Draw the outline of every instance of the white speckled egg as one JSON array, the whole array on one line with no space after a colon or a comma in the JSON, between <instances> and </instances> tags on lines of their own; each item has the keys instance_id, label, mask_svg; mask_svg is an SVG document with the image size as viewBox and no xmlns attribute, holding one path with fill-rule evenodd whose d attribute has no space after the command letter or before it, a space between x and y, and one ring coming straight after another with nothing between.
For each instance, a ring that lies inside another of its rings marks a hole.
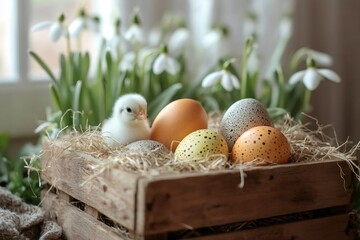
<instances>
[{"instance_id":1,"label":"white speckled egg","mask_svg":"<svg viewBox=\"0 0 360 240\"><path fill-rule=\"evenodd\" d=\"M138 140L140 141L136 141L129 144L127 146L130 151L135 151L144 153L153 152L157 152L159 151L164 152L162 151L170 152L163 144L153 140Z\"/></svg>"},{"instance_id":2,"label":"white speckled egg","mask_svg":"<svg viewBox=\"0 0 360 240\"><path fill-rule=\"evenodd\" d=\"M231 105L225 113L220 123L220 132L224 137L227 142L230 151L232 149L234 144L239 137L247 130L253 127L258 126L270 126L272 125L270 117L265 107L258 100L250 98L246 98L238 101Z\"/></svg>"},{"instance_id":3,"label":"white speckled egg","mask_svg":"<svg viewBox=\"0 0 360 240\"><path fill-rule=\"evenodd\" d=\"M209 129L202 129L193 132L186 136L179 144L175 152L175 157L182 159L191 159L207 157L207 156L215 154L222 154L228 157L228 147L226 142L223 136L217 132L213 130Z\"/></svg>"}]
</instances>

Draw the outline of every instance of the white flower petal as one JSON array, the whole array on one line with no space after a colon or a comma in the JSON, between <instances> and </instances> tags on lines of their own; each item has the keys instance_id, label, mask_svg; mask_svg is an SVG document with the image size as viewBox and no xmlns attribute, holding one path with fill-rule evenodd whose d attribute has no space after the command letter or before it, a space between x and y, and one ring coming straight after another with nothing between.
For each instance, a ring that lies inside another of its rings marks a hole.
<instances>
[{"instance_id":1,"label":"white flower petal","mask_svg":"<svg viewBox=\"0 0 360 240\"><path fill-rule=\"evenodd\" d=\"M156 56L155 52L158 50L146 48L141 48L138 54L138 63L137 63L141 68L145 67L143 68L147 71L150 70L153 62Z\"/></svg>"},{"instance_id":2,"label":"white flower petal","mask_svg":"<svg viewBox=\"0 0 360 240\"><path fill-rule=\"evenodd\" d=\"M133 24L126 32L124 38L125 36L125 39L134 44L143 44L145 39L143 31L140 27L139 25Z\"/></svg>"},{"instance_id":3,"label":"white flower petal","mask_svg":"<svg viewBox=\"0 0 360 240\"><path fill-rule=\"evenodd\" d=\"M133 52L128 52L130 53L126 53L123 57L120 64L120 69L123 71L129 71L133 70L135 57L135 53Z\"/></svg>"},{"instance_id":4,"label":"white flower petal","mask_svg":"<svg viewBox=\"0 0 360 240\"><path fill-rule=\"evenodd\" d=\"M243 25L243 31L244 35L246 38L246 39L254 34L256 34L257 30L256 22L252 19L249 17L248 16L245 20L244 24Z\"/></svg>"},{"instance_id":5,"label":"white flower petal","mask_svg":"<svg viewBox=\"0 0 360 240\"><path fill-rule=\"evenodd\" d=\"M177 29L171 36L168 43L168 48L170 52L178 53L180 50L184 48L188 41L190 36L189 31L185 28L179 28L181 29Z\"/></svg>"},{"instance_id":6,"label":"white flower petal","mask_svg":"<svg viewBox=\"0 0 360 240\"><path fill-rule=\"evenodd\" d=\"M318 69L318 73L324 77L325 78L334 82L338 82L337 83L341 82L341 80L338 74L331 70L327 69Z\"/></svg>"},{"instance_id":7,"label":"white flower petal","mask_svg":"<svg viewBox=\"0 0 360 240\"><path fill-rule=\"evenodd\" d=\"M222 38L222 32L221 34L220 30L213 30L206 34L203 40L203 44L205 48L212 47L219 44Z\"/></svg>"},{"instance_id":8,"label":"white flower petal","mask_svg":"<svg viewBox=\"0 0 360 240\"><path fill-rule=\"evenodd\" d=\"M179 72L180 68L180 66L178 62L174 59L168 56L166 56L166 71L171 74L174 75Z\"/></svg>"},{"instance_id":9,"label":"white flower petal","mask_svg":"<svg viewBox=\"0 0 360 240\"><path fill-rule=\"evenodd\" d=\"M231 78L231 74L229 72L225 71L223 71L223 74L221 80L221 84L225 90L230 91L233 89L233 86Z\"/></svg>"},{"instance_id":10,"label":"white flower petal","mask_svg":"<svg viewBox=\"0 0 360 240\"><path fill-rule=\"evenodd\" d=\"M51 27L51 25L54 23L50 21L42 21L44 22L40 22L32 26L31 31L38 31Z\"/></svg>"},{"instance_id":11,"label":"white flower petal","mask_svg":"<svg viewBox=\"0 0 360 240\"><path fill-rule=\"evenodd\" d=\"M325 66L331 66L333 62L333 61L332 57L328 54L321 52L310 49L309 48L308 53L313 59L314 59L316 63Z\"/></svg>"},{"instance_id":12,"label":"white flower petal","mask_svg":"<svg viewBox=\"0 0 360 240\"><path fill-rule=\"evenodd\" d=\"M305 74L306 70L302 70L302 71L297 72L291 76L289 80L289 84L291 85L295 84L301 80L302 80Z\"/></svg>"},{"instance_id":13,"label":"white flower petal","mask_svg":"<svg viewBox=\"0 0 360 240\"><path fill-rule=\"evenodd\" d=\"M49 34L51 41L56 42L60 37L62 35L63 29L62 25L58 22L55 22L51 27L49 33Z\"/></svg>"},{"instance_id":14,"label":"white flower petal","mask_svg":"<svg viewBox=\"0 0 360 240\"><path fill-rule=\"evenodd\" d=\"M162 73L166 68L166 66L167 62L166 64L167 59L165 54L163 53L159 55L155 60L153 66L153 72L158 75Z\"/></svg>"},{"instance_id":15,"label":"white flower petal","mask_svg":"<svg viewBox=\"0 0 360 240\"><path fill-rule=\"evenodd\" d=\"M157 28L153 29L149 32L148 37L148 42L149 46L153 46L154 47L160 45L162 38L162 33L160 28Z\"/></svg>"},{"instance_id":16,"label":"white flower petal","mask_svg":"<svg viewBox=\"0 0 360 240\"><path fill-rule=\"evenodd\" d=\"M304 85L311 91L315 90L318 86L320 84L321 76L317 71L315 68L308 68L305 73L303 83L304 81Z\"/></svg>"},{"instance_id":17,"label":"white flower petal","mask_svg":"<svg viewBox=\"0 0 360 240\"><path fill-rule=\"evenodd\" d=\"M40 124L34 131L34 133L38 134L39 133L50 127L52 124L49 122L44 122Z\"/></svg>"},{"instance_id":18,"label":"white flower petal","mask_svg":"<svg viewBox=\"0 0 360 240\"><path fill-rule=\"evenodd\" d=\"M232 84L235 89L239 89L240 87L240 83L238 79L235 75L231 74L230 75Z\"/></svg>"},{"instance_id":19,"label":"white flower petal","mask_svg":"<svg viewBox=\"0 0 360 240\"><path fill-rule=\"evenodd\" d=\"M279 32L280 38L289 38L291 36L292 32L292 28L293 28L291 20L289 17L285 17L281 20L279 28Z\"/></svg>"},{"instance_id":20,"label":"white flower petal","mask_svg":"<svg viewBox=\"0 0 360 240\"><path fill-rule=\"evenodd\" d=\"M249 57L248 60L247 66L248 68L248 72L252 74L253 73L254 73L259 70L259 66L260 66L259 60L256 48L254 48L251 52Z\"/></svg>"},{"instance_id":21,"label":"white flower petal","mask_svg":"<svg viewBox=\"0 0 360 240\"><path fill-rule=\"evenodd\" d=\"M88 27L86 28L93 30L91 31L98 32L99 30L99 23L93 19L91 18L86 18L84 21L84 27Z\"/></svg>"},{"instance_id":22,"label":"white flower petal","mask_svg":"<svg viewBox=\"0 0 360 240\"><path fill-rule=\"evenodd\" d=\"M202 81L202 87L209 87L215 85L220 79L223 73L221 72L223 71L219 71L211 73L205 77Z\"/></svg>"},{"instance_id":23,"label":"white flower petal","mask_svg":"<svg viewBox=\"0 0 360 240\"><path fill-rule=\"evenodd\" d=\"M79 36L81 31L82 31L85 25L85 21L83 17L79 18L77 18L70 24L69 29L69 34L71 37L75 37L75 38Z\"/></svg>"}]
</instances>

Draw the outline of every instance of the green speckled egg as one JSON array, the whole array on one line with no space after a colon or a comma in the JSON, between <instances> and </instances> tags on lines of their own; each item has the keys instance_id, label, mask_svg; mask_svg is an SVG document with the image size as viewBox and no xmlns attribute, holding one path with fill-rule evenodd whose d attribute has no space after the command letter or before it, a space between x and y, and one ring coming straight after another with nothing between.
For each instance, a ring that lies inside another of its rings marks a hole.
<instances>
[{"instance_id":1,"label":"green speckled egg","mask_svg":"<svg viewBox=\"0 0 360 240\"><path fill-rule=\"evenodd\" d=\"M186 136L179 144L175 152L175 157L182 159L187 159L202 158L210 155L217 154L222 154L228 157L228 146L223 136L217 132L213 130L209 129L202 129L193 132Z\"/></svg>"},{"instance_id":2,"label":"green speckled egg","mask_svg":"<svg viewBox=\"0 0 360 240\"><path fill-rule=\"evenodd\" d=\"M270 117L265 107L258 100L250 98L246 98L238 101L231 105L225 113L220 123L220 128L219 130L226 140L230 150L232 149L234 144L239 137L247 130L253 127L258 126L270 126L272 125Z\"/></svg>"}]
</instances>

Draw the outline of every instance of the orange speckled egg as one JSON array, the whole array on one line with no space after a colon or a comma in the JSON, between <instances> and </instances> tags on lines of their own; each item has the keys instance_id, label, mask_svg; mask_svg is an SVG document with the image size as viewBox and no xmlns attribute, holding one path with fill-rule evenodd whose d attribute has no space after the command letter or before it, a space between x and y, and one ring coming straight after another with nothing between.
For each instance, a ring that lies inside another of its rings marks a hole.
<instances>
[{"instance_id":1,"label":"orange speckled egg","mask_svg":"<svg viewBox=\"0 0 360 240\"><path fill-rule=\"evenodd\" d=\"M234 145L232 152L232 161L236 163L247 162L254 161L258 163L274 163L279 164L288 162L290 158L291 153L291 149L287 139L280 130L269 126L258 126L250 129L244 132L237 140Z\"/></svg>"},{"instance_id":2,"label":"orange speckled egg","mask_svg":"<svg viewBox=\"0 0 360 240\"><path fill-rule=\"evenodd\" d=\"M170 103L161 110L154 120L152 126L150 139L157 141L165 145L166 147L174 152L177 146L182 139L189 134L197 130L202 129L206 129L208 125L207 113L200 103L192 99L186 99L182 99L176 100Z\"/></svg>"}]
</instances>

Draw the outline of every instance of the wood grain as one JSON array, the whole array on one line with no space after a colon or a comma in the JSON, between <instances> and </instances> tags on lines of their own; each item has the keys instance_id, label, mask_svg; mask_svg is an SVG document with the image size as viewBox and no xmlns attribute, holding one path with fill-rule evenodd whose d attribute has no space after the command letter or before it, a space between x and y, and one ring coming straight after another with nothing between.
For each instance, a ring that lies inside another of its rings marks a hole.
<instances>
[{"instance_id":1,"label":"wood grain","mask_svg":"<svg viewBox=\"0 0 360 240\"><path fill-rule=\"evenodd\" d=\"M213 226L235 222L244 221L305 211L349 204L352 192L352 174L344 161L327 161L321 162L283 165L254 168L246 172L245 185L242 189L238 187L240 180L239 171L227 171L203 174L188 174L160 176L155 178L139 180L136 222L136 229L141 232L152 233L177 230L189 227L195 228L207 226ZM345 175L345 183L340 176L340 169L340 165Z\"/></svg>"},{"instance_id":2,"label":"wood grain","mask_svg":"<svg viewBox=\"0 0 360 240\"><path fill-rule=\"evenodd\" d=\"M136 229L134 225L135 219L135 200L138 175L114 169L108 170L84 184L85 181L88 180L92 173L88 165L100 160L88 158L90 156L85 157L73 152L63 151L61 147L52 149L52 151L44 151L41 161L42 169L41 176L43 180L76 199L85 203L120 224L132 230ZM47 149L45 145L44 149Z\"/></svg>"},{"instance_id":3,"label":"wood grain","mask_svg":"<svg viewBox=\"0 0 360 240\"><path fill-rule=\"evenodd\" d=\"M213 240L217 239L228 240L287 240L291 239L302 240L317 240L321 239L332 240L349 240L354 239L354 232L346 234L347 223L349 219L349 214L342 214L340 215L302 221L280 224L248 230L245 230L234 232L208 236L191 238L193 240Z\"/></svg>"},{"instance_id":4,"label":"wood grain","mask_svg":"<svg viewBox=\"0 0 360 240\"><path fill-rule=\"evenodd\" d=\"M54 218L56 218L57 222L62 226L63 230L63 234L66 239L75 239L82 240L80 239L95 240L107 240L111 239L116 240L129 240L129 238L121 236L115 233L113 229L87 214L87 213L80 210L54 194L49 192L49 193L44 194L43 202L42 203L42 207L47 210L50 215Z\"/></svg>"}]
</instances>

